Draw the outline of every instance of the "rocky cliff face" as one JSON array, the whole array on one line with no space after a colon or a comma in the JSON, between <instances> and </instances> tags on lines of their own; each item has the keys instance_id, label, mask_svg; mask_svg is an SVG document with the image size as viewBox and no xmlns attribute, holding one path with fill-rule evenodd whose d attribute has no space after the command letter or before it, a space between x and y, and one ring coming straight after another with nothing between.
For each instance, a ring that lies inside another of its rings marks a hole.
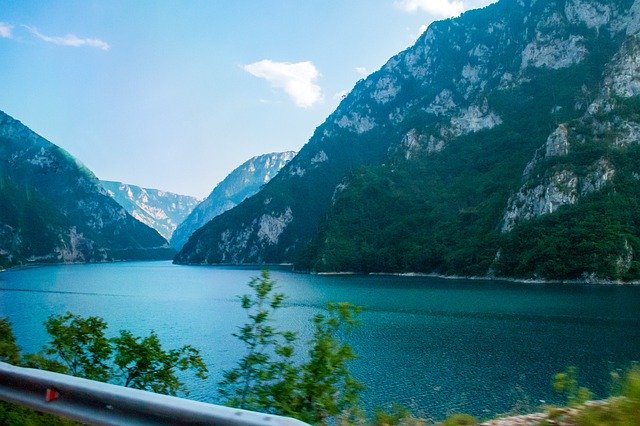
<instances>
[{"instance_id":1,"label":"rocky cliff face","mask_svg":"<svg viewBox=\"0 0 640 426\"><path fill-rule=\"evenodd\" d=\"M502 224L502 232L510 231L518 222L555 211L562 205L575 204L581 197L602 189L614 176L616 171L607 155L596 159L579 174L575 172L575 162L567 156L586 144L596 142L621 151L640 140L640 124L625 109L627 102L640 95L640 40L637 25L639 3L635 2L626 19L615 21L613 28L628 35L605 69L600 91L583 116L568 123L561 123L526 167L523 174L523 187L509 200ZM609 23L619 10L612 6L575 1L568 3L565 9L569 18L577 19L588 26L598 28ZM564 165L556 167L552 174L545 170L533 171L544 159L565 158Z\"/></svg>"},{"instance_id":2,"label":"rocky cliff face","mask_svg":"<svg viewBox=\"0 0 640 426\"><path fill-rule=\"evenodd\" d=\"M144 188L119 182L101 181L102 186L106 189L107 193L122 206L135 218L160 233L165 239L169 240L176 229L199 203L197 198L154 189Z\"/></svg>"},{"instance_id":3,"label":"rocky cliff face","mask_svg":"<svg viewBox=\"0 0 640 426\"><path fill-rule=\"evenodd\" d=\"M154 258L166 258L171 252L166 241L155 231L131 217L123 208L110 198L95 176L85 167L65 151L41 137L13 118L0 111L0 267L33 262L80 262Z\"/></svg>"},{"instance_id":4,"label":"rocky cliff face","mask_svg":"<svg viewBox=\"0 0 640 426\"><path fill-rule=\"evenodd\" d=\"M231 262L297 262L304 267L320 270L395 271L417 270L425 272L546 276L565 278L593 274L618 278L621 270L633 275L635 258L628 253L637 252L635 223L626 218L592 214L605 205L627 205L636 198L633 167L639 128L638 30L640 26L640 2L631 0L503 0L484 9L466 13L459 18L433 23L413 46L390 59L379 71L360 81L280 175L254 197L204 227L175 259L179 262L204 263ZM550 260L541 271L534 267L534 256L551 256L550 245L562 252L562 262L572 262L568 241L582 238L582 225L592 220L601 224L600 240L612 241L606 248L590 237L584 248L602 253L608 265L625 264L624 268L582 265L564 270ZM557 226L566 231L527 248L514 242L517 238ZM507 253L507 248L532 251L532 259L522 260ZM577 228L558 218L581 216ZM610 222L616 222L625 235L616 234ZM269 239L264 236L265 223L278 224L270 227Z\"/></svg>"},{"instance_id":5,"label":"rocky cliff face","mask_svg":"<svg viewBox=\"0 0 640 426\"><path fill-rule=\"evenodd\" d=\"M295 156L295 152L290 151L286 152L266 154L252 158L241 165L233 171L221 182L214 188L210 195L191 212L186 219L181 222L171 241L171 245L178 250L182 248L192 234L197 230L215 217L236 206L249 197L256 193L267 183Z\"/></svg>"}]
</instances>

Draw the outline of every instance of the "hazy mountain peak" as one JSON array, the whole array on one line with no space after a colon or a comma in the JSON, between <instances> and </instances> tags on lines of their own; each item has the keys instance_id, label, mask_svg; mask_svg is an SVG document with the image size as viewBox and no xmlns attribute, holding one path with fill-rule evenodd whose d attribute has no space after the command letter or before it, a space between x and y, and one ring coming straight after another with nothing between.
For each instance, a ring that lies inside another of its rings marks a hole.
<instances>
[{"instance_id":1,"label":"hazy mountain peak","mask_svg":"<svg viewBox=\"0 0 640 426\"><path fill-rule=\"evenodd\" d=\"M180 224L171 240L171 245L178 249L182 248L193 232L215 217L239 204L247 198L256 193L261 187L272 179L297 153L291 151L279 153L271 153L253 157L235 169L216 186L208 197L194 209L188 217Z\"/></svg>"},{"instance_id":2,"label":"hazy mountain peak","mask_svg":"<svg viewBox=\"0 0 640 426\"><path fill-rule=\"evenodd\" d=\"M168 241L177 227L191 212L195 206L201 201L194 197L182 195L156 189L144 188L134 185L119 182L107 181L101 181L109 196L113 198L131 214L136 219L158 231Z\"/></svg>"}]
</instances>

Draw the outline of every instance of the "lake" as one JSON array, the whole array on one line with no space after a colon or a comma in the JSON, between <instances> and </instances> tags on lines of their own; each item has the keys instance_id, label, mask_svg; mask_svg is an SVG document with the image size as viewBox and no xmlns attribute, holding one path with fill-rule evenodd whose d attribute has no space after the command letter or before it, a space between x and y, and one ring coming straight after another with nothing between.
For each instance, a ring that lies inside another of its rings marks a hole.
<instances>
[{"instance_id":1,"label":"lake","mask_svg":"<svg viewBox=\"0 0 640 426\"><path fill-rule=\"evenodd\" d=\"M483 417L545 402L560 401L551 389L552 375L570 365L577 366L581 383L603 397L610 386L610 371L640 359L640 286L622 286L531 284L496 281L412 277L347 275L327 276L299 274L276 268L270 272L288 298L277 319L281 328L299 331L303 343L310 338L310 318L330 301L347 301L364 307L360 325L349 338L359 357L350 367L354 375L368 386L362 397L368 409L394 402L408 405L421 415L436 418L459 410ZM187 377L192 399L218 403L216 386L223 370L232 368L243 354L243 347L231 334L246 321L237 296L248 292L247 282L260 271L251 268L180 266L165 262L128 262L105 264L45 266L10 270L0 273L0 316L10 317L19 344L24 352L37 352L48 340L42 324L49 315L70 311L84 316L98 315L109 323L109 336L125 328L141 335L155 329L167 349L189 344L199 348L210 370L210 378L204 382Z\"/></svg>"}]
</instances>

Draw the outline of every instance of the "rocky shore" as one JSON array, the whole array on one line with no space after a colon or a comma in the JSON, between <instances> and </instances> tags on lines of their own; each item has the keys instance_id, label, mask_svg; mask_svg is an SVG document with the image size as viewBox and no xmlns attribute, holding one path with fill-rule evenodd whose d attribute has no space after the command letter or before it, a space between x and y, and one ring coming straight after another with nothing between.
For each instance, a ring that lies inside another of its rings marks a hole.
<instances>
[{"instance_id":1,"label":"rocky shore","mask_svg":"<svg viewBox=\"0 0 640 426\"><path fill-rule=\"evenodd\" d=\"M604 400L598 400L588 401L581 405L573 407L564 407L552 408L542 413L536 413L525 415L513 416L495 419L481 423L480 426L549 426L553 425L558 426L575 426L578 417L588 409L595 408L600 408L604 411L610 407L614 406L619 402L626 400L624 397L617 397ZM640 418L640 411L638 414Z\"/></svg>"}]
</instances>

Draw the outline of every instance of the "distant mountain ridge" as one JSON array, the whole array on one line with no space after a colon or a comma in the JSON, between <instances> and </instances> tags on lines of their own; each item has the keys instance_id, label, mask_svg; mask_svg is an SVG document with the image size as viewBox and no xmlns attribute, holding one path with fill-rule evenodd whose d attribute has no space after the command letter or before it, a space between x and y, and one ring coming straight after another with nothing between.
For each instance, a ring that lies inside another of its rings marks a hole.
<instances>
[{"instance_id":1,"label":"distant mountain ridge","mask_svg":"<svg viewBox=\"0 0 640 426\"><path fill-rule=\"evenodd\" d=\"M405 272L557 279L640 280L640 225L634 215L640 204L640 45L640 0L502 0L483 9L468 12L457 18L433 23L413 46L391 58L380 70L361 80L313 135L297 156L256 195L202 227L174 258L177 263L296 263L297 268L318 271Z\"/></svg>"},{"instance_id":2,"label":"distant mountain ridge","mask_svg":"<svg viewBox=\"0 0 640 426\"><path fill-rule=\"evenodd\" d=\"M264 154L250 159L235 169L217 185L206 199L199 204L177 228L170 242L174 248L180 250L194 232L215 217L236 206L246 199L259 191L261 187L270 181L296 154L292 151Z\"/></svg>"},{"instance_id":3,"label":"distant mountain ridge","mask_svg":"<svg viewBox=\"0 0 640 426\"><path fill-rule=\"evenodd\" d=\"M0 111L0 267L4 267L28 263L65 262L95 262L115 260L148 259L165 259L173 254L165 239L155 231L130 216L124 209L108 196L95 175L68 153L35 133L18 121Z\"/></svg>"},{"instance_id":4,"label":"distant mountain ridge","mask_svg":"<svg viewBox=\"0 0 640 426\"><path fill-rule=\"evenodd\" d=\"M113 198L131 214L136 219L158 231L168 241L177 227L182 222L200 202L196 197L181 195L156 189L144 188L135 185L118 182L101 180L101 183L109 195Z\"/></svg>"}]
</instances>

